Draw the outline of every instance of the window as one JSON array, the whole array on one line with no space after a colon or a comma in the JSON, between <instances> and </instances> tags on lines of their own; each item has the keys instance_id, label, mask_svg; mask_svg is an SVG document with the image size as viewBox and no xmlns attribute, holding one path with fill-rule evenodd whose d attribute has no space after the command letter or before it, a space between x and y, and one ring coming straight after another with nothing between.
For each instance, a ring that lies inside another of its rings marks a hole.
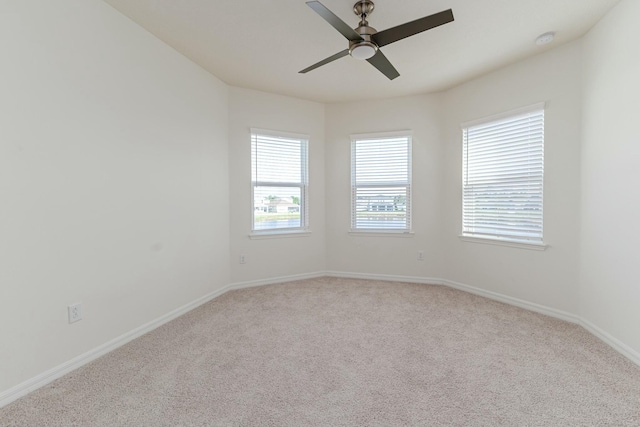
<instances>
[{"instance_id":1,"label":"window","mask_svg":"<svg viewBox=\"0 0 640 427\"><path fill-rule=\"evenodd\" d=\"M302 231L308 229L308 136L252 129L251 134L252 186L252 232L281 232Z\"/></svg>"},{"instance_id":2,"label":"window","mask_svg":"<svg viewBox=\"0 0 640 427\"><path fill-rule=\"evenodd\" d=\"M540 104L499 117L463 125L463 236L475 237L525 243L542 244L543 234L543 182L544 160L544 104Z\"/></svg>"},{"instance_id":3,"label":"window","mask_svg":"<svg viewBox=\"0 0 640 427\"><path fill-rule=\"evenodd\" d=\"M364 231L409 232L411 228L411 135L407 132L402 133L363 135L352 135L352 161L351 170L352 192L351 225L352 231Z\"/></svg>"}]
</instances>

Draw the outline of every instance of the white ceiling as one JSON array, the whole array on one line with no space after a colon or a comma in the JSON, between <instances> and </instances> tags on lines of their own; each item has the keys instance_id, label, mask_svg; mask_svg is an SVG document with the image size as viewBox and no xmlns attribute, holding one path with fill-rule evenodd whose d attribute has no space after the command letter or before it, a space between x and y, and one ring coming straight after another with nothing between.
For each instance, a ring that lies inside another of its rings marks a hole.
<instances>
[{"instance_id":1,"label":"white ceiling","mask_svg":"<svg viewBox=\"0 0 640 427\"><path fill-rule=\"evenodd\" d=\"M367 62L346 57L303 75L298 71L348 47L349 42L301 0L104 0L165 42L230 85L277 93L322 102L337 102L399 96L443 90L482 74L582 36L619 0L375 0L376 8L368 23L379 31L447 9L452 8L455 18L453 22L381 48L401 76L391 82ZM357 27L358 18L352 12L354 0L320 0L350 26ZM556 40L550 45L541 48L534 43L535 37L547 31L556 31Z\"/></svg>"}]
</instances>

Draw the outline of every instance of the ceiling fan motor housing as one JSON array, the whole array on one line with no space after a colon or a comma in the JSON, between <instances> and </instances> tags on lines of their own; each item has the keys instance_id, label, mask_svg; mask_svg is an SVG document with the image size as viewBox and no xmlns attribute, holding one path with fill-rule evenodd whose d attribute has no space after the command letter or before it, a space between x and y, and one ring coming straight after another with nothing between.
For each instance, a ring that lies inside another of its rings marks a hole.
<instances>
[{"instance_id":1,"label":"ceiling fan motor housing","mask_svg":"<svg viewBox=\"0 0 640 427\"><path fill-rule=\"evenodd\" d=\"M378 47L372 39L372 35L378 32L376 29L367 25L365 20L365 25L358 26L355 30L361 36L363 40L359 41L350 41L349 46L349 52L352 57L363 60L368 59L375 55L378 50Z\"/></svg>"}]
</instances>

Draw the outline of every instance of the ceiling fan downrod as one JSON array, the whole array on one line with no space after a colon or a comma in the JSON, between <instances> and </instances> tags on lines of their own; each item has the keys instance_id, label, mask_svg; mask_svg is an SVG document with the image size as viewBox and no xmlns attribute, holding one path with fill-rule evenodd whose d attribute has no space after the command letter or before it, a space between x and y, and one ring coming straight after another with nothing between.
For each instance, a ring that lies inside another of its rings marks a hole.
<instances>
[{"instance_id":1,"label":"ceiling fan downrod","mask_svg":"<svg viewBox=\"0 0 640 427\"><path fill-rule=\"evenodd\" d=\"M368 23L366 19L373 11L375 7L373 1L369 0L360 0L354 5L353 9L355 14L361 18L360 25L358 26L368 26Z\"/></svg>"}]
</instances>

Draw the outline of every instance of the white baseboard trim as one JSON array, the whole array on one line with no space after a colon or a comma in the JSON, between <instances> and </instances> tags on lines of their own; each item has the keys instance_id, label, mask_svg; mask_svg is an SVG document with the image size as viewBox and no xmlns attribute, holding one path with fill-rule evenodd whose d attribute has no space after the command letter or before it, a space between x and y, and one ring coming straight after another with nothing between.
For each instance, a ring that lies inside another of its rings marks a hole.
<instances>
[{"instance_id":1,"label":"white baseboard trim","mask_svg":"<svg viewBox=\"0 0 640 427\"><path fill-rule=\"evenodd\" d=\"M580 319L576 316L570 313L512 297L446 279L429 277L421 277L394 275L368 274L350 272L332 271L327 271L326 275L333 277L353 278L375 280L404 282L425 284L442 285L453 288L501 302L564 320L574 323L580 323Z\"/></svg>"},{"instance_id":2,"label":"white baseboard trim","mask_svg":"<svg viewBox=\"0 0 640 427\"><path fill-rule=\"evenodd\" d=\"M552 317L567 321L573 323L579 324L581 320L579 317L568 312L509 296L495 292L449 280L443 279L443 285L470 293L514 306L522 308Z\"/></svg>"},{"instance_id":3,"label":"white baseboard trim","mask_svg":"<svg viewBox=\"0 0 640 427\"><path fill-rule=\"evenodd\" d=\"M48 370L1 393L0 394L0 408L63 376L112 351L172 320L185 314L197 307L210 301L216 297L221 295L229 290L229 284L215 291L211 292L164 315L117 337L62 364Z\"/></svg>"},{"instance_id":4,"label":"white baseboard trim","mask_svg":"<svg viewBox=\"0 0 640 427\"><path fill-rule=\"evenodd\" d=\"M46 371L1 393L0 394L0 408L39 388L88 363L147 333L168 322L188 312L228 291L231 286L227 285L217 290L205 295L170 312L136 328L64 363Z\"/></svg>"},{"instance_id":5,"label":"white baseboard trim","mask_svg":"<svg viewBox=\"0 0 640 427\"><path fill-rule=\"evenodd\" d=\"M149 332L166 323L231 290L260 286L271 284L321 277L325 276L325 271L319 272L277 277L230 284L203 296L168 313L107 342L62 364L48 370L3 392L0 392L0 408L39 388L96 359Z\"/></svg>"},{"instance_id":6,"label":"white baseboard trim","mask_svg":"<svg viewBox=\"0 0 640 427\"><path fill-rule=\"evenodd\" d=\"M135 339L231 290L316 278L324 276L427 284L440 285L446 286L567 321L578 324L640 367L640 353L585 319L567 312L505 295L449 280L438 278L358 273L354 272L330 271L316 272L234 283L230 284L199 298L99 346L64 363L0 393L0 408L39 388Z\"/></svg>"},{"instance_id":7,"label":"white baseboard trim","mask_svg":"<svg viewBox=\"0 0 640 427\"><path fill-rule=\"evenodd\" d=\"M437 278L424 278L409 276L388 275L333 271L328 271L326 275L333 277L356 278L373 280L394 281L442 285L515 306L579 325L640 367L640 353L587 320L577 315L564 311L480 288L445 279Z\"/></svg>"},{"instance_id":8,"label":"white baseboard trim","mask_svg":"<svg viewBox=\"0 0 640 427\"><path fill-rule=\"evenodd\" d=\"M619 340L586 319L580 319L580 325L588 331L637 365L640 366L640 353Z\"/></svg>"},{"instance_id":9,"label":"white baseboard trim","mask_svg":"<svg viewBox=\"0 0 640 427\"><path fill-rule=\"evenodd\" d=\"M439 278L409 276L393 275L371 274L351 272L333 271L326 271L324 275L329 277L363 279L372 280L392 281L424 284L443 285L443 280Z\"/></svg>"},{"instance_id":10,"label":"white baseboard trim","mask_svg":"<svg viewBox=\"0 0 640 427\"><path fill-rule=\"evenodd\" d=\"M272 284L289 282L299 280L310 279L314 278L323 277L327 275L325 271L319 271L321 272L308 273L284 276L261 279L242 282L234 283L228 286L229 290L233 290L268 285Z\"/></svg>"}]
</instances>

